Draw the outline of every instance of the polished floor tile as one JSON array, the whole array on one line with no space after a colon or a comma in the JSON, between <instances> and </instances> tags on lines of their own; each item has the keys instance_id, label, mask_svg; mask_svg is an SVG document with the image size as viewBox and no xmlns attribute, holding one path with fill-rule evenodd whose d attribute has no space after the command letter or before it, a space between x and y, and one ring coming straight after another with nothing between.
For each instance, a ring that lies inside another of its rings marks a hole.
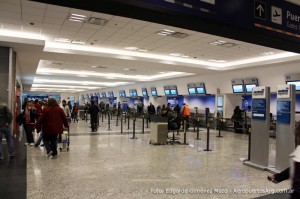
<instances>
[{"instance_id":1,"label":"polished floor tile","mask_svg":"<svg viewBox=\"0 0 300 199\"><path fill-rule=\"evenodd\" d=\"M32 199L70 198L75 199L91 198L95 199L118 198L204 198L227 198L253 198L266 195L275 190L289 188L291 182L287 181L276 185L267 181L268 172L260 171L244 165L240 158L247 158L248 136L230 132L222 132L223 138L216 138L218 131L210 130L210 147L213 151L206 152L206 130L201 128L200 135L201 140L195 140L197 134L191 131L187 133L189 145L160 145L156 146L149 144L149 129L146 129L145 134L141 134L141 121L137 121L137 139L131 139L132 128L124 130L123 136L120 132L120 126L115 126L115 120L113 120L109 132L106 120L100 123L100 127L96 133L90 132L89 124L83 121L71 124L70 151L62 151L56 159L47 159L44 148L28 148L27 155L27 198ZM274 164L274 151L275 139L270 139L270 164Z\"/></svg>"}]
</instances>

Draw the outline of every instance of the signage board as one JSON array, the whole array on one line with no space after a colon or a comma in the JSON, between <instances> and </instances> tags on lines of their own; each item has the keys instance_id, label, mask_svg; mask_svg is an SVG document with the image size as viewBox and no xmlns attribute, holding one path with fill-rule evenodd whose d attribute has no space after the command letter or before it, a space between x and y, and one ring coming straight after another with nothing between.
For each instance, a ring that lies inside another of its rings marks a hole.
<instances>
[{"instance_id":1,"label":"signage board","mask_svg":"<svg viewBox=\"0 0 300 199\"><path fill-rule=\"evenodd\" d=\"M277 101L277 123L290 124L290 119L291 105L291 101Z\"/></svg>"}]
</instances>

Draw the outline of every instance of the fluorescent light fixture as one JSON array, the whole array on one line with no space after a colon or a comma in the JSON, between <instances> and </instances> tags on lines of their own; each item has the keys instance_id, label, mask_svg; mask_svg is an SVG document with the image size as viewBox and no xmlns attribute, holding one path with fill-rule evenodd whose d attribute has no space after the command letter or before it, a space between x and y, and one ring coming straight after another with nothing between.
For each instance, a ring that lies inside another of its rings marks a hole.
<instances>
[{"instance_id":1,"label":"fluorescent light fixture","mask_svg":"<svg viewBox=\"0 0 300 199\"><path fill-rule=\"evenodd\" d=\"M81 45L85 44L85 41L76 40L72 40L71 43L74 44L81 44Z\"/></svg>"},{"instance_id":2,"label":"fluorescent light fixture","mask_svg":"<svg viewBox=\"0 0 300 199\"><path fill-rule=\"evenodd\" d=\"M222 45L228 43L225 41L221 40L218 40L211 42L208 44L215 45Z\"/></svg>"},{"instance_id":3,"label":"fluorescent light fixture","mask_svg":"<svg viewBox=\"0 0 300 199\"><path fill-rule=\"evenodd\" d=\"M85 46L59 43L51 42L46 42L44 51L54 52L60 49L71 52L73 51L84 52L90 52L102 54L104 56L108 54L112 57L116 58L125 57L130 57L139 60L138 58L144 59L148 59L157 60L161 63L179 65L182 63L187 64L194 67L201 67L205 66L205 68L214 69L226 68L227 67L245 64L254 63L262 61L267 61L271 60L291 57L295 56L299 56L299 54L288 52L284 52L272 55L261 57L256 57L248 59L238 61L223 63L216 63L197 59L189 58L176 57L172 56L148 53L144 53L133 51L121 50L109 48L96 47L92 46ZM92 74L92 76L97 76L97 74ZM44 73L47 71L43 71ZM107 76L107 74L104 75ZM116 77L119 78L119 76Z\"/></svg>"},{"instance_id":4,"label":"fluorescent light fixture","mask_svg":"<svg viewBox=\"0 0 300 199\"><path fill-rule=\"evenodd\" d=\"M47 79L39 78L35 77L33 81L34 84L52 83L60 84L64 84L81 85L89 85L106 86L110 87L113 86L118 86L127 84L130 82L106 82L100 81L102 82L87 81L83 81L69 80L65 80Z\"/></svg>"},{"instance_id":5,"label":"fluorescent light fixture","mask_svg":"<svg viewBox=\"0 0 300 199\"><path fill-rule=\"evenodd\" d=\"M46 40L46 37L40 34L26 32L18 31L4 30L6 29L0 29L0 36L14 37L27 39L42 40Z\"/></svg>"},{"instance_id":6,"label":"fluorescent light fixture","mask_svg":"<svg viewBox=\"0 0 300 199\"><path fill-rule=\"evenodd\" d=\"M47 92L62 92L67 91L82 92L86 90L81 89L66 89L54 88L48 89L50 88L33 88L29 91L37 91L44 92L42 91Z\"/></svg>"},{"instance_id":7,"label":"fluorescent light fixture","mask_svg":"<svg viewBox=\"0 0 300 199\"><path fill-rule=\"evenodd\" d=\"M167 36L171 35L175 33L176 32L171 30L165 29L163 29L159 31L158 30L157 34L165 36Z\"/></svg>"},{"instance_id":8,"label":"fluorescent light fixture","mask_svg":"<svg viewBox=\"0 0 300 199\"><path fill-rule=\"evenodd\" d=\"M222 63L226 63L228 61L224 60L220 60L210 59L212 60L207 60L211 62Z\"/></svg>"},{"instance_id":9,"label":"fluorescent light fixture","mask_svg":"<svg viewBox=\"0 0 300 199\"><path fill-rule=\"evenodd\" d=\"M64 38L55 38L54 41L57 42L69 43L72 41L70 39Z\"/></svg>"},{"instance_id":10,"label":"fluorescent light fixture","mask_svg":"<svg viewBox=\"0 0 300 199\"><path fill-rule=\"evenodd\" d=\"M271 51L267 51L269 52L264 52L260 54L262 55L273 55L275 53Z\"/></svg>"},{"instance_id":11,"label":"fluorescent light fixture","mask_svg":"<svg viewBox=\"0 0 300 199\"><path fill-rule=\"evenodd\" d=\"M71 88L76 89L74 88L87 89L91 90L94 89L99 89L102 87L97 87L85 86L69 85L60 85L44 84L38 84L34 83L33 85L32 83L32 88L41 88L39 87L48 88L46 87L51 88Z\"/></svg>"},{"instance_id":12,"label":"fluorescent light fixture","mask_svg":"<svg viewBox=\"0 0 300 199\"><path fill-rule=\"evenodd\" d=\"M129 75L117 73L104 73L84 71L68 70L54 70L50 68L38 68L36 73L38 74L49 73L53 75L75 75L80 76L78 75L84 76L101 77L109 79L129 79L141 81L150 81L158 79L163 77L165 78L178 77L190 75L194 75L190 73L180 72L169 72L164 74L158 75L151 75L153 76L145 75Z\"/></svg>"},{"instance_id":13,"label":"fluorescent light fixture","mask_svg":"<svg viewBox=\"0 0 300 199\"><path fill-rule=\"evenodd\" d=\"M149 50L143 49L139 49L136 51L143 52L147 52Z\"/></svg>"},{"instance_id":14,"label":"fluorescent light fixture","mask_svg":"<svg viewBox=\"0 0 300 199\"><path fill-rule=\"evenodd\" d=\"M171 56L185 58L190 58L190 56L179 53L170 53L172 54L168 54Z\"/></svg>"},{"instance_id":15,"label":"fluorescent light fixture","mask_svg":"<svg viewBox=\"0 0 300 199\"><path fill-rule=\"evenodd\" d=\"M82 20L72 19L70 17L69 21L79 22L82 23L83 21Z\"/></svg>"},{"instance_id":16,"label":"fluorescent light fixture","mask_svg":"<svg viewBox=\"0 0 300 199\"><path fill-rule=\"evenodd\" d=\"M126 47L123 49L135 51L139 49L140 48L134 47Z\"/></svg>"},{"instance_id":17,"label":"fluorescent light fixture","mask_svg":"<svg viewBox=\"0 0 300 199\"><path fill-rule=\"evenodd\" d=\"M87 16L73 13L71 13L71 16L77 17L86 18Z\"/></svg>"}]
</instances>

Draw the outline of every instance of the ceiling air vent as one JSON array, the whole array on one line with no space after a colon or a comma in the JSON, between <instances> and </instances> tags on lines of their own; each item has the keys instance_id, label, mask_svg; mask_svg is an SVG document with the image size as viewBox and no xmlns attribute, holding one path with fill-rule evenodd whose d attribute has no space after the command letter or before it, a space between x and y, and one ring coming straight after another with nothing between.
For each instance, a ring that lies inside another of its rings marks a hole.
<instances>
[{"instance_id":1,"label":"ceiling air vent","mask_svg":"<svg viewBox=\"0 0 300 199\"><path fill-rule=\"evenodd\" d=\"M102 26L106 24L107 22L107 20L102 18L90 17L87 22L88 23L96 25L101 25Z\"/></svg>"},{"instance_id":2,"label":"ceiling air vent","mask_svg":"<svg viewBox=\"0 0 300 199\"><path fill-rule=\"evenodd\" d=\"M186 37L189 36L188 34L179 32L176 32L172 30L167 29L163 29L155 33L163 36L167 36L181 39Z\"/></svg>"}]
</instances>

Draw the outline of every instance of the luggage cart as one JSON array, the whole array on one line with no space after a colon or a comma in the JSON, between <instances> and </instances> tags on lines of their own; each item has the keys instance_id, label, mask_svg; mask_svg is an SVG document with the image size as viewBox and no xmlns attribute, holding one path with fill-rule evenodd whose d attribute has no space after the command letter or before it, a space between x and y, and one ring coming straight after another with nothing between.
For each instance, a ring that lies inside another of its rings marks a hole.
<instances>
[{"instance_id":1,"label":"luggage cart","mask_svg":"<svg viewBox=\"0 0 300 199\"><path fill-rule=\"evenodd\" d=\"M66 128L65 130L64 128L63 135L62 133L61 138L59 142L58 143L63 145L59 147L61 153L64 148L65 150L69 151L70 139L70 128Z\"/></svg>"}]
</instances>

